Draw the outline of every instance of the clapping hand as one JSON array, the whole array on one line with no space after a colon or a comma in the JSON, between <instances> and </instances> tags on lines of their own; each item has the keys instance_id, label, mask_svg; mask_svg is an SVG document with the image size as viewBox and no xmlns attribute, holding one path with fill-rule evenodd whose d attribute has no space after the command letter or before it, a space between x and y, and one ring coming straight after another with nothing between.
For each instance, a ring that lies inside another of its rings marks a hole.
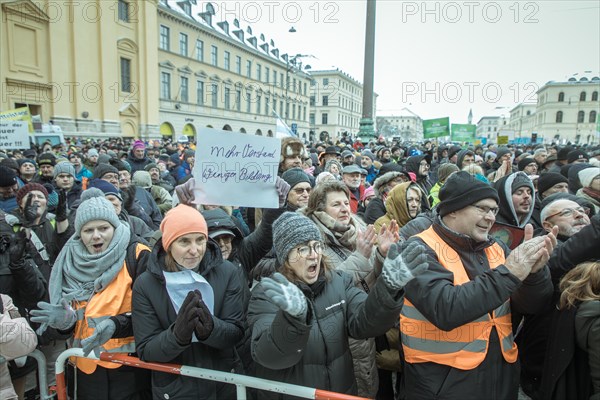
<instances>
[{"instance_id":1,"label":"clapping hand","mask_svg":"<svg viewBox=\"0 0 600 400\"><path fill-rule=\"evenodd\" d=\"M390 224L389 228L384 224L381 228L379 233L377 237L377 245L380 252L384 257L386 257L390 248L394 243L398 242L400 238L399 233L399 227L396 220L392 220Z\"/></svg>"},{"instance_id":2,"label":"clapping hand","mask_svg":"<svg viewBox=\"0 0 600 400\"><path fill-rule=\"evenodd\" d=\"M424 246L416 242L411 242L400 255L399 250L399 244L393 244L391 245L382 269L382 277L386 285L391 289L400 290L411 280L418 275L424 272L428 267Z\"/></svg>"},{"instance_id":3,"label":"clapping hand","mask_svg":"<svg viewBox=\"0 0 600 400\"><path fill-rule=\"evenodd\" d=\"M272 278L262 278L261 283L265 290L265 294L269 297L271 301L284 311L295 317L302 317L304 318L307 312L307 302L304 295L297 286L291 283L280 273L274 273Z\"/></svg>"},{"instance_id":4,"label":"clapping hand","mask_svg":"<svg viewBox=\"0 0 600 400\"><path fill-rule=\"evenodd\" d=\"M39 309L30 310L31 321L42 324L38 329L37 332L40 336L46 330L48 326L63 331L67 330L73 326L77 319L76 314L66 299L62 299L60 304L52 304L45 302L39 302L37 305Z\"/></svg>"},{"instance_id":5,"label":"clapping hand","mask_svg":"<svg viewBox=\"0 0 600 400\"><path fill-rule=\"evenodd\" d=\"M197 312L198 320L196 324L194 332L198 340L205 340L209 337L212 332L214 328L214 323L212 315L210 311L202 299L201 293L197 290L195 291L199 298L199 304Z\"/></svg>"},{"instance_id":6,"label":"clapping hand","mask_svg":"<svg viewBox=\"0 0 600 400\"><path fill-rule=\"evenodd\" d=\"M377 240L377 235L373 226L374 225L368 225L364 231L358 230L356 237L356 248L364 257L368 259L370 258L373 247Z\"/></svg>"},{"instance_id":7,"label":"clapping hand","mask_svg":"<svg viewBox=\"0 0 600 400\"><path fill-rule=\"evenodd\" d=\"M115 323L109 318L108 318L98 323L96 327L93 334L87 338L83 339L81 343L83 350L84 355L86 356L95 348L101 346L111 339L116 329Z\"/></svg>"},{"instance_id":8,"label":"clapping hand","mask_svg":"<svg viewBox=\"0 0 600 400\"><path fill-rule=\"evenodd\" d=\"M558 227L554 226L551 232L546 235L537 237L533 237L533 228L531 224L525 225L525 232L524 241L518 247L514 249L506 259L505 265L511 273L522 281L527 278L529 274L538 272L545 266L557 242L556 237L558 233Z\"/></svg>"}]
</instances>

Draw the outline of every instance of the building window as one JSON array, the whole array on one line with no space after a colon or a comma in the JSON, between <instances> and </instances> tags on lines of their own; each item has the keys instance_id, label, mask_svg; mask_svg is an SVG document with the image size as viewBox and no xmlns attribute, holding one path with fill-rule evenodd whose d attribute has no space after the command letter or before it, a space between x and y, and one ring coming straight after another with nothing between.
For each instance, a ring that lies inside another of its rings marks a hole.
<instances>
[{"instance_id":1,"label":"building window","mask_svg":"<svg viewBox=\"0 0 600 400\"><path fill-rule=\"evenodd\" d=\"M218 86L216 83L212 83L214 84L211 84L211 90L212 100L211 98L213 108L217 108L218 106Z\"/></svg>"},{"instance_id":2,"label":"building window","mask_svg":"<svg viewBox=\"0 0 600 400\"><path fill-rule=\"evenodd\" d=\"M277 71L274 70L273 73L273 82L274 86L277 86Z\"/></svg>"},{"instance_id":3,"label":"building window","mask_svg":"<svg viewBox=\"0 0 600 400\"><path fill-rule=\"evenodd\" d=\"M293 104L292 107L292 119L295 120L296 120L296 104Z\"/></svg>"},{"instance_id":4,"label":"building window","mask_svg":"<svg viewBox=\"0 0 600 400\"><path fill-rule=\"evenodd\" d=\"M248 90L246 92L246 112L249 113L251 112L251 92L252 91Z\"/></svg>"},{"instance_id":5,"label":"building window","mask_svg":"<svg viewBox=\"0 0 600 400\"><path fill-rule=\"evenodd\" d=\"M580 101L584 102L585 100L586 102L586 92L582 91L580 94Z\"/></svg>"},{"instance_id":6,"label":"building window","mask_svg":"<svg viewBox=\"0 0 600 400\"><path fill-rule=\"evenodd\" d=\"M167 51L170 51L170 28L167 27L163 25L160 25L160 49Z\"/></svg>"},{"instance_id":7,"label":"building window","mask_svg":"<svg viewBox=\"0 0 600 400\"><path fill-rule=\"evenodd\" d=\"M262 68L261 64L257 63L256 68L256 80L260 81L262 78Z\"/></svg>"},{"instance_id":8,"label":"building window","mask_svg":"<svg viewBox=\"0 0 600 400\"><path fill-rule=\"evenodd\" d=\"M558 102L564 102L564 96L565 96L564 92L560 92L558 95Z\"/></svg>"},{"instance_id":9,"label":"building window","mask_svg":"<svg viewBox=\"0 0 600 400\"><path fill-rule=\"evenodd\" d=\"M230 88L225 88L224 91L224 106L226 110L229 110L230 108Z\"/></svg>"},{"instance_id":10,"label":"building window","mask_svg":"<svg viewBox=\"0 0 600 400\"><path fill-rule=\"evenodd\" d=\"M230 52L228 51L224 51L224 67L226 70L230 70Z\"/></svg>"},{"instance_id":11,"label":"building window","mask_svg":"<svg viewBox=\"0 0 600 400\"><path fill-rule=\"evenodd\" d=\"M589 123L595 123L596 121L597 116L597 112L595 111L590 111L589 118Z\"/></svg>"},{"instance_id":12,"label":"building window","mask_svg":"<svg viewBox=\"0 0 600 400\"><path fill-rule=\"evenodd\" d=\"M123 0L119 0L118 3L118 19L121 21L125 22L129 22L129 4L127 1Z\"/></svg>"},{"instance_id":13,"label":"building window","mask_svg":"<svg viewBox=\"0 0 600 400\"><path fill-rule=\"evenodd\" d=\"M594 91L592 94L591 101L598 101L598 91Z\"/></svg>"},{"instance_id":14,"label":"building window","mask_svg":"<svg viewBox=\"0 0 600 400\"><path fill-rule=\"evenodd\" d=\"M284 86L284 84L283 73L280 73L280 87L283 88Z\"/></svg>"},{"instance_id":15,"label":"building window","mask_svg":"<svg viewBox=\"0 0 600 400\"><path fill-rule=\"evenodd\" d=\"M558 111L556 114L555 122L558 123L562 123L563 121L563 113L562 111Z\"/></svg>"},{"instance_id":16,"label":"building window","mask_svg":"<svg viewBox=\"0 0 600 400\"><path fill-rule=\"evenodd\" d=\"M196 60L202 62L204 61L204 55L203 57L204 49L204 44L202 40L196 40Z\"/></svg>"},{"instance_id":17,"label":"building window","mask_svg":"<svg viewBox=\"0 0 600 400\"><path fill-rule=\"evenodd\" d=\"M283 104L283 100L280 100L279 104L279 108L280 116L283 114L284 108Z\"/></svg>"},{"instance_id":18,"label":"building window","mask_svg":"<svg viewBox=\"0 0 600 400\"><path fill-rule=\"evenodd\" d=\"M186 15L190 15L191 17L191 4L188 2L182 2L184 3L180 3L182 7L182 9Z\"/></svg>"},{"instance_id":19,"label":"building window","mask_svg":"<svg viewBox=\"0 0 600 400\"><path fill-rule=\"evenodd\" d=\"M324 125L328 124L328 114L326 113L322 113L322 122L320 122Z\"/></svg>"},{"instance_id":20,"label":"building window","mask_svg":"<svg viewBox=\"0 0 600 400\"><path fill-rule=\"evenodd\" d=\"M131 92L131 60L122 57L120 58L121 76L121 90L124 92Z\"/></svg>"},{"instance_id":21,"label":"building window","mask_svg":"<svg viewBox=\"0 0 600 400\"><path fill-rule=\"evenodd\" d=\"M310 113L309 116L309 124L311 125L315 125L315 115L314 113Z\"/></svg>"},{"instance_id":22,"label":"building window","mask_svg":"<svg viewBox=\"0 0 600 400\"><path fill-rule=\"evenodd\" d=\"M166 72L161 72L161 78L160 97L163 99L169 100L171 99L170 88L170 74Z\"/></svg>"},{"instance_id":23,"label":"building window","mask_svg":"<svg viewBox=\"0 0 600 400\"><path fill-rule=\"evenodd\" d=\"M242 90L238 89L236 91L236 100L235 98L236 105L236 109L237 111L241 111L241 91Z\"/></svg>"},{"instance_id":24,"label":"building window","mask_svg":"<svg viewBox=\"0 0 600 400\"><path fill-rule=\"evenodd\" d=\"M577 115L577 123L583 123L585 118L585 112L583 111L579 111Z\"/></svg>"},{"instance_id":25,"label":"building window","mask_svg":"<svg viewBox=\"0 0 600 400\"><path fill-rule=\"evenodd\" d=\"M259 114L261 113L261 102L262 98L259 94L256 99L256 113Z\"/></svg>"},{"instance_id":26,"label":"building window","mask_svg":"<svg viewBox=\"0 0 600 400\"><path fill-rule=\"evenodd\" d=\"M252 62L249 60L246 61L246 62L246 75L248 78L252 78L251 77Z\"/></svg>"},{"instance_id":27,"label":"building window","mask_svg":"<svg viewBox=\"0 0 600 400\"><path fill-rule=\"evenodd\" d=\"M297 89L296 88L297 82L295 78L294 77L293 82L292 91L296 92Z\"/></svg>"},{"instance_id":28,"label":"building window","mask_svg":"<svg viewBox=\"0 0 600 400\"><path fill-rule=\"evenodd\" d=\"M270 82L270 69L269 67L265 67L265 80L267 84Z\"/></svg>"},{"instance_id":29,"label":"building window","mask_svg":"<svg viewBox=\"0 0 600 400\"><path fill-rule=\"evenodd\" d=\"M189 95L188 78L186 77L181 77L181 85L180 89L181 93L181 101L187 103L189 100Z\"/></svg>"},{"instance_id":30,"label":"building window","mask_svg":"<svg viewBox=\"0 0 600 400\"><path fill-rule=\"evenodd\" d=\"M324 106L328 106L328 96L326 95L324 96L322 96L322 105Z\"/></svg>"},{"instance_id":31,"label":"building window","mask_svg":"<svg viewBox=\"0 0 600 400\"><path fill-rule=\"evenodd\" d=\"M197 104L202 105L204 104L204 82L200 81L197 81Z\"/></svg>"},{"instance_id":32,"label":"building window","mask_svg":"<svg viewBox=\"0 0 600 400\"><path fill-rule=\"evenodd\" d=\"M240 56L236 56L235 66L236 72L239 75L241 75L241 58Z\"/></svg>"},{"instance_id":33,"label":"building window","mask_svg":"<svg viewBox=\"0 0 600 400\"><path fill-rule=\"evenodd\" d=\"M211 64L214 66L218 66L218 61L217 56L218 50L217 46L212 45L211 48Z\"/></svg>"},{"instance_id":34,"label":"building window","mask_svg":"<svg viewBox=\"0 0 600 400\"><path fill-rule=\"evenodd\" d=\"M323 84L324 86L328 86L329 84L329 78L323 78Z\"/></svg>"},{"instance_id":35,"label":"building window","mask_svg":"<svg viewBox=\"0 0 600 400\"><path fill-rule=\"evenodd\" d=\"M315 96L313 95L314 96L310 96L310 106L315 106Z\"/></svg>"},{"instance_id":36,"label":"building window","mask_svg":"<svg viewBox=\"0 0 600 400\"><path fill-rule=\"evenodd\" d=\"M187 57L188 53L188 38L187 34L181 33L180 34L179 47L179 51L180 55Z\"/></svg>"},{"instance_id":37,"label":"building window","mask_svg":"<svg viewBox=\"0 0 600 400\"><path fill-rule=\"evenodd\" d=\"M306 95L307 91L307 84L308 83L304 82L303 87L303 94Z\"/></svg>"},{"instance_id":38,"label":"building window","mask_svg":"<svg viewBox=\"0 0 600 400\"><path fill-rule=\"evenodd\" d=\"M269 115L270 105L270 98L267 96L266 95L265 102L265 114L268 115Z\"/></svg>"}]
</instances>

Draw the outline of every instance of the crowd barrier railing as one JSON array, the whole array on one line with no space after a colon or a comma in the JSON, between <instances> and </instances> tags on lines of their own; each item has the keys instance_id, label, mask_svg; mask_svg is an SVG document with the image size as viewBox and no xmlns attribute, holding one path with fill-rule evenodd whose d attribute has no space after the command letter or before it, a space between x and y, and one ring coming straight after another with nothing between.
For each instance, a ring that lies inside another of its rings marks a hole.
<instances>
[{"instance_id":1,"label":"crowd barrier railing","mask_svg":"<svg viewBox=\"0 0 600 400\"><path fill-rule=\"evenodd\" d=\"M37 349L32 352L26 355L35 359L37 363L38 384L40 392L40 400L48 400L54 398L55 396L54 394L50 394L48 390L46 363L46 356L39 350ZM0 363L8 362L4 357L0 356Z\"/></svg>"},{"instance_id":2,"label":"crowd barrier railing","mask_svg":"<svg viewBox=\"0 0 600 400\"><path fill-rule=\"evenodd\" d=\"M65 365L68 357L77 357L105 361L134 367L190 377L215 381L235 385L238 400L247 400L246 387L254 388L308 399L321 400L367 400L365 398L296 385L237 374L189 366L163 363L145 362L136 357L130 356L124 353L110 353L106 352L100 353L98 357L91 353L85 357L81 348L71 348L60 354L56 361L56 379L58 400L67 400L67 393L65 381Z\"/></svg>"}]
</instances>

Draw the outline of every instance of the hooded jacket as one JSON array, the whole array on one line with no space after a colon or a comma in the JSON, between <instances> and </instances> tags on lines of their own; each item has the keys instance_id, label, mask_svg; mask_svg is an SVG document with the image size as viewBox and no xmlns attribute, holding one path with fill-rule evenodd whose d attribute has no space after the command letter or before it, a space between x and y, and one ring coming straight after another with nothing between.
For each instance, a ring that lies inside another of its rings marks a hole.
<instances>
[{"instance_id":1,"label":"hooded jacket","mask_svg":"<svg viewBox=\"0 0 600 400\"><path fill-rule=\"evenodd\" d=\"M348 338L363 339L380 335L393 326L398 317L403 298L402 291L391 291L380 278L368 295L356 287L350 276L340 271L331 271L329 279L313 285L297 284L306 297L308 304L308 311L306 319L296 318L286 313L273 303L265 293L263 286L259 283L253 291L249 309L248 319L252 332L252 355L257 365L256 375L262 378L342 393L356 395L357 386L353 370L353 363L348 344ZM259 398L274 399L290 398L272 393L263 392Z\"/></svg>"},{"instance_id":2,"label":"hooded jacket","mask_svg":"<svg viewBox=\"0 0 600 400\"><path fill-rule=\"evenodd\" d=\"M407 172L413 172L417 177L416 183L421 187L423 193L429 193L433 185L433 184L429 178L429 175L421 176L419 174L420 164L422 160L426 160L427 162L431 163L431 156L424 154L422 155L412 156L407 159L405 166ZM430 206L428 201L427 196L422 196L421 202L422 206L422 210L429 210Z\"/></svg>"},{"instance_id":3,"label":"hooded jacket","mask_svg":"<svg viewBox=\"0 0 600 400\"><path fill-rule=\"evenodd\" d=\"M500 200L499 205L500 210L496 217L496 221L519 228L523 228L529 222L534 211L535 193L535 188L530 178L523 172L517 172L502 178L493 184L497 191ZM527 187L531 189L531 203L529 211L525 218L520 223L512 201L512 193L521 187ZM516 181L516 186L513 191L513 183Z\"/></svg>"},{"instance_id":4,"label":"hooded jacket","mask_svg":"<svg viewBox=\"0 0 600 400\"><path fill-rule=\"evenodd\" d=\"M407 193L410 188L416 189L421 195L422 198L424 195L421 191L420 187L414 183L410 182L406 182L396 186L389 194L385 202L386 210L386 214L378 219L377 220L374 225L376 232L379 232L384 223L388 228L392 220L396 220L398 224L399 228L401 228L413 219L409 213L407 201Z\"/></svg>"},{"instance_id":5,"label":"hooded jacket","mask_svg":"<svg viewBox=\"0 0 600 400\"><path fill-rule=\"evenodd\" d=\"M241 300L242 287L235 266L227 261L223 261L216 243L208 240L205 254L200 262L199 272L210 284L214 292L214 329L206 340L185 345L179 345L173 332L173 326L177 317L166 288L164 270L166 252L160 240L155 246L148 262L147 271L138 278L134 285L132 303L133 307L132 316L137 353L142 360L151 362L172 363L230 372L239 368L239 359L235 353L235 344L241 339L245 327L244 312ZM234 386L227 384L152 371L152 391L154 399L200 399L235 398Z\"/></svg>"}]
</instances>

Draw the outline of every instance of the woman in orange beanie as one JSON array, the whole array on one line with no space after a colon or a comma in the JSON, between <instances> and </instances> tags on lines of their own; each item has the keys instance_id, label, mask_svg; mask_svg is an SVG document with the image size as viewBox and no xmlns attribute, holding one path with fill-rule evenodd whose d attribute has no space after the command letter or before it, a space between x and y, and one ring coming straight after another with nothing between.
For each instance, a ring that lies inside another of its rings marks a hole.
<instances>
[{"instance_id":1,"label":"woman in orange beanie","mask_svg":"<svg viewBox=\"0 0 600 400\"><path fill-rule=\"evenodd\" d=\"M235 344L241 339L245 325L241 283L235 265L222 259L218 245L208 238L207 224L202 215L194 208L181 204L167 213L161 224L162 239L155 245L145 273L138 278L134 287L132 317L138 355L143 361L181 364L229 372L233 370L240 372L241 363L235 351ZM235 398L235 386L158 372L152 372L152 390L154 399L174 398L183 399Z\"/></svg>"}]
</instances>

